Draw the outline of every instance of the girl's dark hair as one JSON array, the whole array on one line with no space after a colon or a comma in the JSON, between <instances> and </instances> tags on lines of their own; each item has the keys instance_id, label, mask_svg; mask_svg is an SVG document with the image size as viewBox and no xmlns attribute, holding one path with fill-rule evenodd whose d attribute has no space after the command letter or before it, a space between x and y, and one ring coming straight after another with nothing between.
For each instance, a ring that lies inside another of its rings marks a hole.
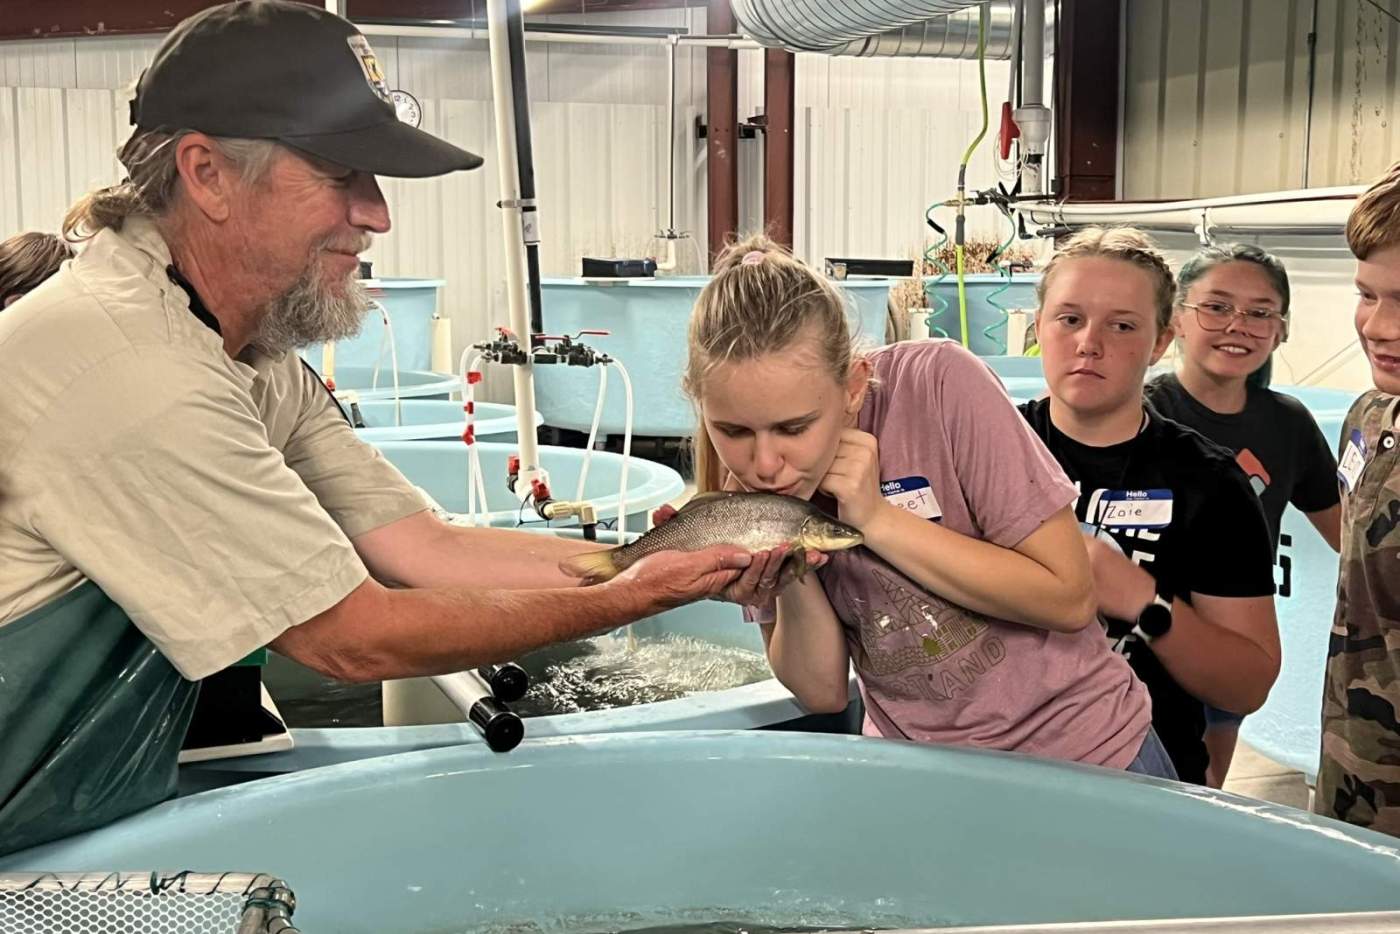
<instances>
[{"instance_id":1,"label":"girl's dark hair","mask_svg":"<svg viewBox=\"0 0 1400 934\"><path fill-rule=\"evenodd\" d=\"M1253 263L1265 273L1280 300L1280 311L1286 322L1290 307L1290 289L1287 271L1282 262L1272 254L1255 245L1238 243L1208 246L1198 251L1183 264L1177 275L1177 304L1186 301L1190 287L1208 272L1222 265L1235 262ZM1261 366L1248 377L1246 384L1251 388L1268 388L1272 373L1272 353Z\"/></svg>"}]
</instances>

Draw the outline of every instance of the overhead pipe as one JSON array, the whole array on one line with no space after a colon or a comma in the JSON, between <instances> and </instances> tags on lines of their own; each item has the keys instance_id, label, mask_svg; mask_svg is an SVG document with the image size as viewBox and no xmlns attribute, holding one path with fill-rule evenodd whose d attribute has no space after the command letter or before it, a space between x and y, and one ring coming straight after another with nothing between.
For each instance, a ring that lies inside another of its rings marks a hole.
<instances>
[{"instance_id":1,"label":"overhead pipe","mask_svg":"<svg viewBox=\"0 0 1400 934\"><path fill-rule=\"evenodd\" d=\"M568 44L666 46L673 42L679 45L730 50L760 50L762 46L750 39L734 34L689 35L685 30L651 27L578 27L566 24L544 24L524 23L524 38L525 42L543 42ZM357 28L366 36L393 38L413 38L487 40L488 29L486 21L414 19L372 22L356 21Z\"/></svg>"},{"instance_id":2,"label":"overhead pipe","mask_svg":"<svg viewBox=\"0 0 1400 934\"><path fill-rule=\"evenodd\" d=\"M1341 233L1355 201L1365 190L1364 186L1340 186L1166 202L1045 204L1023 203L1017 207L1026 219L1040 225L1058 227L1097 225L1130 225L1153 231L1195 233L1203 243L1210 243L1215 236L1278 235L1324 235Z\"/></svg>"}]
</instances>

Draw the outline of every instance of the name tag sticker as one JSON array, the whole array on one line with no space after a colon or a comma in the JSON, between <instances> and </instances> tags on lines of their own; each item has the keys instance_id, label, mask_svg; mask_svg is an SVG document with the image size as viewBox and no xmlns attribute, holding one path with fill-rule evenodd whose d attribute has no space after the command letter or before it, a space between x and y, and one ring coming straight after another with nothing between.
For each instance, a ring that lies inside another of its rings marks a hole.
<instances>
[{"instance_id":1,"label":"name tag sticker","mask_svg":"<svg viewBox=\"0 0 1400 934\"><path fill-rule=\"evenodd\" d=\"M933 520L941 518L941 509L926 478L921 476L914 476L881 482L881 493L890 504L909 511L922 518Z\"/></svg>"},{"instance_id":2,"label":"name tag sticker","mask_svg":"<svg viewBox=\"0 0 1400 934\"><path fill-rule=\"evenodd\" d=\"M1353 429L1345 447L1337 472L1338 478L1349 494L1354 491L1365 465L1365 441L1359 429Z\"/></svg>"},{"instance_id":3,"label":"name tag sticker","mask_svg":"<svg viewBox=\"0 0 1400 934\"><path fill-rule=\"evenodd\" d=\"M1106 490L1099 504L1101 527L1108 528L1160 529L1171 525L1173 497L1170 489L1147 489L1143 490Z\"/></svg>"}]
</instances>

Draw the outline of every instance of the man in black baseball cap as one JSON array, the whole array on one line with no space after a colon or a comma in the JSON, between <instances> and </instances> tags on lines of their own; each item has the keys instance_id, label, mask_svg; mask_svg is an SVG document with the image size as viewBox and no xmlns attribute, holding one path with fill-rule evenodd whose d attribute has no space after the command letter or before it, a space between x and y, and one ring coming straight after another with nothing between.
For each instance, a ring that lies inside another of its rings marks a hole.
<instances>
[{"instance_id":1,"label":"man in black baseball cap","mask_svg":"<svg viewBox=\"0 0 1400 934\"><path fill-rule=\"evenodd\" d=\"M558 563L595 545L511 530L453 527L435 517L413 485L350 429L326 387L293 350L354 333L367 308L356 257L390 221L375 175L427 176L476 166L479 158L397 121L377 59L352 25L316 7L273 0L222 5L185 21L169 35L141 80L131 114L137 128L119 154L129 178L80 199L65 222L65 234L88 242L75 259L0 315L0 573L0 854L87 829L169 797L199 682L266 645L330 678L368 682L473 669L544 645L591 635L736 586L742 567L750 593L763 564L736 547L654 554L609 583L580 588Z\"/></svg>"},{"instance_id":2,"label":"man in black baseball cap","mask_svg":"<svg viewBox=\"0 0 1400 934\"><path fill-rule=\"evenodd\" d=\"M398 120L382 66L366 39L352 24L322 8L295 2L247 0L210 8L180 23L167 37L141 79L131 109L132 124L146 129L194 129L215 136L274 140L348 169L391 177L426 177L479 167L482 158Z\"/></svg>"}]
</instances>

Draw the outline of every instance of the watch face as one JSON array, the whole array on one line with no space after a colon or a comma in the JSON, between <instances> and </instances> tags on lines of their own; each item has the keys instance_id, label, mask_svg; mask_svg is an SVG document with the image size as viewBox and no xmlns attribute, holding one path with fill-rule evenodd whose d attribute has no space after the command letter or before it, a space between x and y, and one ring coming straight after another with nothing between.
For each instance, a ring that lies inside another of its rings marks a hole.
<instances>
[{"instance_id":1,"label":"watch face","mask_svg":"<svg viewBox=\"0 0 1400 934\"><path fill-rule=\"evenodd\" d=\"M1155 602L1146 607L1139 616L1138 623L1139 628L1151 638L1157 638L1167 633L1171 629L1172 618L1171 609Z\"/></svg>"},{"instance_id":2,"label":"watch face","mask_svg":"<svg viewBox=\"0 0 1400 934\"><path fill-rule=\"evenodd\" d=\"M401 90L393 90L390 96L395 106L398 118L402 122L416 127L420 125L422 117L421 108L418 101L408 92Z\"/></svg>"}]
</instances>

